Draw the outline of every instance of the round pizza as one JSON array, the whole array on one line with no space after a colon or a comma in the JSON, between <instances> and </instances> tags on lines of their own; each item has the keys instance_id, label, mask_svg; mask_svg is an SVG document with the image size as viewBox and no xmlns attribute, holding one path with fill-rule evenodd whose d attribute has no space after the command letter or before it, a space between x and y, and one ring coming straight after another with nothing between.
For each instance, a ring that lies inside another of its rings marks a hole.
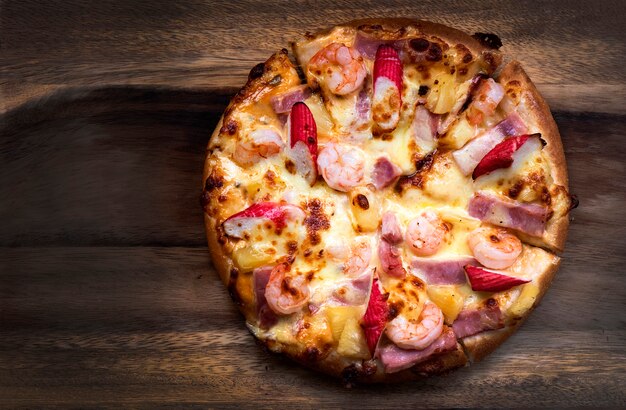
<instances>
[{"instance_id":1,"label":"round pizza","mask_svg":"<svg viewBox=\"0 0 626 410\"><path fill-rule=\"evenodd\" d=\"M472 36L440 24L406 19L359 20L303 37L292 45L293 57L285 48L251 69L247 83L231 101L210 140L204 169L202 201L212 261L253 335L273 352L280 352L305 365L354 383L391 381L443 373L483 358L515 331L545 293L558 266L568 227L568 214L575 200L568 193L567 171L561 140L549 108L517 61L504 62L497 35L478 33Z\"/></svg>"}]
</instances>

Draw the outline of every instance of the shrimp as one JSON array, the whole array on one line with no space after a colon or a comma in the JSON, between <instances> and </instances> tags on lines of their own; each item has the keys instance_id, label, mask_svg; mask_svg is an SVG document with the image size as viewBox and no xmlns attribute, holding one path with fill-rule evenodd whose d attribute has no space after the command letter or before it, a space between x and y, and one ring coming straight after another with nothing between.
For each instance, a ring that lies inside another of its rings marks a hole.
<instances>
[{"instance_id":1,"label":"shrimp","mask_svg":"<svg viewBox=\"0 0 626 410\"><path fill-rule=\"evenodd\" d=\"M428 210L423 212L418 216L410 221L406 231L405 238L410 249L418 256L429 256L435 254L440 248L447 230L446 226L440 217L433 211Z\"/></svg>"},{"instance_id":2,"label":"shrimp","mask_svg":"<svg viewBox=\"0 0 626 410\"><path fill-rule=\"evenodd\" d=\"M285 145L281 137L277 131L269 128L264 128L255 130L249 133L246 140L239 141L233 154L233 159L239 164L243 166L247 166L255 164L262 158L267 158L280 152Z\"/></svg>"},{"instance_id":3,"label":"shrimp","mask_svg":"<svg viewBox=\"0 0 626 410\"><path fill-rule=\"evenodd\" d=\"M489 116L493 113L505 94L504 88L499 84L490 78L480 84L479 88L475 94L472 103L467 111L467 117L470 123L471 124L476 125L482 123L485 117Z\"/></svg>"},{"instance_id":4,"label":"shrimp","mask_svg":"<svg viewBox=\"0 0 626 410\"><path fill-rule=\"evenodd\" d=\"M522 251L522 246L521 242L515 235L508 233L508 231L500 228L480 227L471 232L468 237L468 244L475 258L483 265L488 268L497 269L507 268L513 264Z\"/></svg>"},{"instance_id":5,"label":"shrimp","mask_svg":"<svg viewBox=\"0 0 626 410\"><path fill-rule=\"evenodd\" d=\"M351 277L356 277L368 267L371 259L372 254L370 244L366 239L355 243L351 248L350 256L345 263L343 269L344 274Z\"/></svg>"},{"instance_id":6,"label":"shrimp","mask_svg":"<svg viewBox=\"0 0 626 410\"><path fill-rule=\"evenodd\" d=\"M269 306L275 313L284 315L294 313L304 307L309 300L310 294L306 279L303 275L292 276L287 274L288 264L282 263L273 268L265 289L265 297Z\"/></svg>"},{"instance_id":7,"label":"shrimp","mask_svg":"<svg viewBox=\"0 0 626 410\"><path fill-rule=\"evenodd\" d=\"M318 156L317 161L318 168L328 186L339 191L346 192L357 186L363 181L365 164L365 155L360 149L349 145L330 142L321 151Z\"/></svg>"},{"instance_id":8,"label":"shrimp","mask_svg":"<svg viewBox=\"0 0 626 410\"><path fill-rule=\"evenodd\" d=\"M324 85L333 93L339 95L345 95L360 89L367 74L367 70L362 56L357 50L339 43L331 43L316 53L311 59L308 64L308 71L317 77L321 77L325 84Z\"/></svg>"},{"instance_id":9,"label":"shrimp","mask_svg":"<svg viewBox=\"0 0 626 410\"><path fill-rule=\"evenodd\" d=\"M389 322L386 329L386 333L390 340L400 347L406 349L423 350L436 340L441 334L443 330L443 313L435 303L427 302L424 306L417 321L409 319L402 314L399 315Z\"/></svg>"}]
</instances>

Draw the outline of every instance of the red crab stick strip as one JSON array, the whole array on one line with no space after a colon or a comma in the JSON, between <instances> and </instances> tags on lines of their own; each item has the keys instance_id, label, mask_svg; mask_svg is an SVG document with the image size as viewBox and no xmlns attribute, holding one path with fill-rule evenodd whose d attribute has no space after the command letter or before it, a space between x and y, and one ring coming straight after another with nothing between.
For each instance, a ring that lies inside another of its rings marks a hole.
<instances>
[{"instance_id":1,"label":"red crab stick strip","mask_svg":"<svg viewBox=\"0 0 626 410\"><path fill-rule=\"evenodd\" d=\"M292 160L294 161L297 172L304 177L307 182L312 186L315 182L317 178L317 169L316 165L318 149L317 130L316 124L313 116L310 110L306 104L302 102L298 102L293 105L290 115L290 143Z\"/></svg>"},{"instance_id":2,"label":"red crab stick strip","mask_svg":"<svg viewBox=\"0 0 626 410\"><path fill-rule=\"evenodd\" d=\"M394 48L388 45L380 45L377 51L374 63L373 76L373 86L374 88L372 110L374 120L382 131L391 131L397 126L400 116L403 68L397 52Z\"/></svg>"},{"instance_id":3,"label":"red crab stick strip","mask_svg":"<svg viewBox=\"0 0 626 410\"><path fill-rule=\"evenodd\" d=\"M373 283L367 308L361 325L364 331L369 350L373 354L384 329L387 319L388 309L386 301L380 290L379 280L375 277Z\"/></svg>"},{"instance_id":4,"label":"red crab stick strip","mask_svg":"<svg viewBox=\"0 0 626 410\"><path fill-rule=\"evenodd\" d=\"M506 275L487 270L476 266L466 265L465 269L473 291L480 291L497 292L506 290L518 285L524 284L531 281Z\"/></svg>"},{"instance_id":5,"label":"red crab stick strip","mask_svg":"<svg viewBox=\"0 0 626 410\"><path fill-rule=\"evenodd\" d=\"M260 202L252 205L246 209L231 216L224 221L223 226L225 233L229 236L237 238L244 238L246 233L249 232L257 226L268 220L274 223L277 230L281 230L286 226L287 220L294 219L305 214L299 207L289 204L283 204L272 202Z\"/></svg>"},{"instance_id":6,"label":"red crab stick strip","mask_svg":"<svg viewBox=\"0 0 626 410\"><path fill-rule=\"evenodd\" d=\"M486 154L473 171L472 177L474 179L498 169L510 167L514 161L514 154L520 150L523 146L532 149L540 149L542 145L539 133L530 135L523 135L509 138L499 143L490 151Z\"/></svg>"}]
</instances>

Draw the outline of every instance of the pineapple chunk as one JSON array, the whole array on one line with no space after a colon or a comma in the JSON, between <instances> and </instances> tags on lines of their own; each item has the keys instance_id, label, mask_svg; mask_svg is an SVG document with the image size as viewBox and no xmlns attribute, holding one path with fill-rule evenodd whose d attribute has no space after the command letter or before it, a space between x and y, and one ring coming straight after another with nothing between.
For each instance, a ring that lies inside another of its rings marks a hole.
<instances>
[{"instance_id":1,"label":"pineapple chunk","mask_svg":"<svg viewBox=\"0 0 626 410\"><path fill-rule=\"evenodd\" d=\"M463 307L465 299L461 292L458 291L455 286L443 285L441 286L429 286L427 290L428 295L432 302L433 302L443 311L446 323L452 323L456 318Z\"/></svg>"},{"instance_id":2,"label":"pineapple chunk","mask_svg":"<svg viewBox=\"0 0 626 410\"><path fill-rule=\"evenodd\" d=\"M326 315L317 315L305 316L304 321L304 325L300 327L300 328L296 335L297 339L303 343L320 347L332 344L333 340L333 336Z\"/></svg>"},{"instance_id":3,"label":"pineapple chunk","mask_svg":"<svg viewBox=\"0 0 626 410\"><path fill-rule=\"evenodd\" d=\"M380 213L381 207L377 196L373 194L371 190L365 187L358 187L351 191L350 192L350 204L353 218L352 219L354 229L358 232L366 232L375 231L378 227L381 217Z\"/></svg>"},{"instance_id":4,"label":"pineapple chunk","mask_svg":"<svg viewBox=\"0 0 626 410\"><path fill-rule=\"evenodd\" d=\"M429 93L427 97L426 106L433 114L444 114L451 111L456 101L456 74L451 75L447 73L441 73L435 77L436 84Z\"/></svg>"},{"instance_id":5,"label":"pineapple chunk","mask_svg":"<svg viewBox=\"0 0 626 410\"><path fill-rule=\"evenodd\" d=\"M273 248L261 243L254 243L252 244L247 244L233 251L233 262L243 271L249 271L268 264L276 259L276 250Z\"/></svg>"},{"instance_id":6,"label":"pineapple chunk","mask_svg":"<svg viewBox=\"0 0 626 410\"><path fill-rule=\"evenodd\" d=\"M345 323L337 349L337 352L342 356L354 359L368 359L370 356L369 350L365 340L364 334L358 320L354 317L350 317Z\"/></svg>"},{"instance_id":7,"label":"pineapple chunk","mask_svg":"<svg viewBox=\"0 0 626 410\"><path fill-rule=\"evenodd\" d=\"M469 140L473 138L476 132L475 127L470 124L465 117L463 117L457 121L449 131L445 137L445 141L450 148L454 149L458 149L464 146Z\"/></svg>"},{"instance_id":8,"label":"pineapple chunk","mask_svg":"<svg viewBox=\"0 0 626 410\"><path fill-rule=\"evenodd\" d=\"M539 292L539 288L533 282L523 285L522 290L520 295L517 299L509 308L508 313L513 316L521 316L533 306L537 298Z\"/></svg>"},{"instance_id":9,"label":"pineapple chunk","mask_svg":"<svg viewBox=\"0 0 626 410\"><path fill-rule=\"evenodd\" d=\"M330 115L324 105L321 99L317 94L313 94L313 95L305 100L306 105L308 106L315 120L316 125L318 134L318 138L327 139L332 135L334 124Z\"/></svg>"},{"instance_id":10,"label":"pineapple chunk","mask_svg":"<svg viewBox=\"0 0 626 410\"><path fill-rule=\"evenodd\" d=\"M335 341L339 341L347 321L352 318L357 318L361 316L361 308L354 306L335 306L326 308L326 312L330 325L332 332L333 338Z\"/></svg>"}]
</instances>

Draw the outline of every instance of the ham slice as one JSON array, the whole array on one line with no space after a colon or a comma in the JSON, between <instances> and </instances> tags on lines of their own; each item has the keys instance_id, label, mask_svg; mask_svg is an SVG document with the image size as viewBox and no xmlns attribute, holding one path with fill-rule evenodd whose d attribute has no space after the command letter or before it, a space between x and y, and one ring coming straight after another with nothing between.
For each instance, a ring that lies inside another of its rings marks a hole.
<instances>
[{"instance_id":1,"label":"ham slice","mask_svg":"<svg viewBox=\"0 0 626 410\"><path fill-rule=\"evenodd\" d=\"M516 112L513 112L502 121L492 128L486 131L473 139L460 149L452 153L454 159L464 175L470 175L485 155L508 136L515 135L520 135L527 132L527 127Z\"/></svg>"},{"instance_id":2,"label":"ham slice","mask_svg":"<svg viewBox=\"0 0 626 410\"><path fill-rule=\"evenodd\" d=\"M384 367L385 373L393 373L410 368L416 364L423 362L436 355L450 351L454 351L457 347L457 343L455 335L451 328L445 326L443 332L436 340L423 350L408 350L402 349L395 345L390 344L380 348L378 352L379 357Z\"/></svg>"},{"instance_id":3,"label":"ham slice","mask_svg":"<svg viewBox=\"0 0 626 410\"><path fill-rule=\"evenodd\" d=\"M384 240L381 240L379 244L379 257L382 270L388 275L397 278L404 278L407 272L403 266L400 250L395 246Z\"/></svg>"},{"instance_id":4,"label":"ham slice","mask_svg":"<svg viewBox=\"0 0 626 410\"><path fill-rule=\"evenodd\" d=\"M403 239L403 235L400 226L394 213L389 211L384 213L382 217L381 234L381 238L389 243L394 245L400 243Z\"/></svg>"},{"instance_id":5,"label":"ham slice","mask_svg":"<svg viewBox=\"0 0 626 410\"><path fill-rule=\"evenodd\" d=\"M374 165L374 169L371 177L373 183L377 189L382 189L392 184L395 180L395 179L401 175L402 171L398 166L385 157L381 157L376 160Z\"/></svg>"},{"instance_id":6,"label":"ham slice","mask_svg":"<svg viewBox=\"0 0 626 410\"><path fill-rule=\"evenodd\" d=\"M503 328L504 325L503 315L497 303L476 309L465 310L461 311L452 325L452 328L457 338L461 338L469 336L488 330L493 330Z\"/></svg>"},{"instance_id":7,"label":"ham slice","mask_svg":"<svg viewBox=\"0 0 626 410\"><path fill-rule=\"evenodd\" d=\"M400 52L407 40L387 40L374 37L362 31L357 31L353 47L365 58L374 59L378 50L381 45L388 45L393 47Z\"/></svg>"},{"instance_id":8,"label":"ham slice","mask_svg":"<svg viewBox=\"0 0 626 410\"><path fill-rule=\"evenodd\" d=\"M265 297L265 289L273 268L272 266L267 266L263 267L257 268L253 271L254 288L257 312L257 316L259 319L259 326L264 329L267 329L276 324L278 319L276 315L269 306Z\"/></svg>"},{"instance_id":9,"label":"ham slice","mask_svg":"<svg viewBox=\"0 0 626 410\"><path fill-rule=\"evenodd\" d=\"M373 269L368 269L363 274L356 278L342 282L334 291L332 295L331 301L334 305L357 306L365 304L368 296L373 279Z\"/></svg>"},{"instance_id":10,"label":"ham slice","mask_svg":"<svg viewBox=\"0 0 626 410\"><path fill-rule=\"evenodd\" d=\"M311 94L311 89L306 85L299 85L281 94L276 95L271 98L270 102L274 110L277 114L288 113L291 109L295 103L305 101Z\"/></svg>"},{"instance_id":11,"label":"ham slice","mask_svg":"<svg viewBox=\"0 0 626 410\"><path fill-rule=\"evenodd\" d=\"M419 273L425 278L427 283L433 285L449 285L464 284L467 280L465 274L464 266L469 265L476 265L477 261L472 257L460 257L449 259L417 258L413 259L411 263L411 267L415 273Z\"/></svg>"},{"instance_id":12,"label":"ham slice","mask_svg":"<svg viewBox=\"0 0 626 410\"><path fill-rule=\"evenodd\" d=\"M517 230L530 235L540 237L544 234L548 213L548 208L537 204L527 204L515 201L511 199L482 191L479 191L470 199L468 209L470 216L492 224Z\"/></svg>"},{"instance_id":13,"label":"ham slice","mask_svg":"<svg viewBox=\"0 0 626 410\"><path fill-rule=\"evenodd\" d=\"M418 105L415 110L414 118L411 124L410 131L412 136L419 146L426 146L428 147L434 144L440 119L440 115L432 114L427 108L422 105Z\"/></svg>"}]
</instances>

